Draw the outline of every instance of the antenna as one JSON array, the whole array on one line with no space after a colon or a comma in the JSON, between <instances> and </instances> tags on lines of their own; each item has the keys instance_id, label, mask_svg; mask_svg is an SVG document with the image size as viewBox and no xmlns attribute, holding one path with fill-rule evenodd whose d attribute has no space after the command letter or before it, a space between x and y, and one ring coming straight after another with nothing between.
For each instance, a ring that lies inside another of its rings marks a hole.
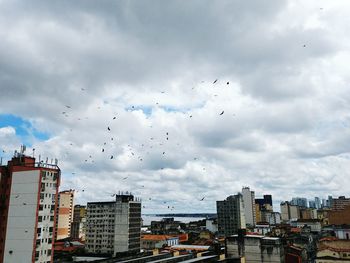
<instances>
[{"instance_id":1,"label":"antenna","mask_svg":"<svg viewBox=\"0 0 350 263\"><path fill-rule=\"evenodd\" d=\"M2 158L1 156L0 161L0 165L2 165L3 156Z\"/></svg>"},{"instance_id":2,"label":"antenna","mask_svg":"<svg viewBox=\"0 0 350 263\"><path fill-rule=\"evenodd\" d=\"M32 149L33 153L33 159L35 156L35 148Z\"/></svg>"}]
</instances>

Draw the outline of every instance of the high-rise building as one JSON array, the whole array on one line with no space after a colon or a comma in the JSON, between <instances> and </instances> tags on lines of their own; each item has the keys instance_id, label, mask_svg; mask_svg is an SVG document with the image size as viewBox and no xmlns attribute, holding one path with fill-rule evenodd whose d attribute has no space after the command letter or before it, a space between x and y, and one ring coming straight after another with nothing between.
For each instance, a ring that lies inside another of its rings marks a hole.
<instances>
[{"instance_id":1,"label":"high-rise building","mask_svg":"<svg viewBox=\"0 0 350 263\"><path fill-rule=\"evenodd\" d=\"M59 192L58 197L57 217L56 222L56 240L59 240L64 239L70 237L71 225L73 219L74 197L74 190L65 190L67 191L63 191Z\"/></svg>"},{"instance_id":2,"label":"high-rise building","mask_svg":"<svg viewBox=\"0 0 350 263\"><path fill-rule=\"evenodd\" d=\"M306 198L296 197L294 197L290 203L292 204L290 205L293 205L301 207L306 208L308 207L308 203Z\"/></svg>"},{"instance_id":3,"label":"high-rise building","mask_svg":"<svg viewBox=\"0 0 350 263\"><path fill-rule=\"evenodd\" d=\"M124 194L120 194L116 195L116 201L106 202L89 202L87 205L87 211L86 218L87 222L86 235L86 248L88 252L115 255L119 252L140 252L141 226L141 201L128 193Z\"/></svg>"},{"instance_id":4,"label":"high-rise building","mask_svg":"<svg viewBox=\"0 0 350 263\"><path fill-rule=\"evenodd\" d=\"M332 203L331 204L331 206L330 206L332 210L342 210L346 208L348 206L350 206L350 198L346 198L345 196L339 196L339 198L334 198L328 199L328 204Z\"/></svg>"},{"instance_id":5,"label":"high-rise building","mask_svg":"<svg viewBox=\"0 0 350 263\"><path fill-rule=\"evenodd\" d=\"M230 196L226 198L226 200L221 201L217 201L218 230L219 234L229 236L237 233L239 229L243 229L246 228L245 216L244 211L243 196L239 193L240 194Z\"/></svg>"},{"instance_id":6,"label":"high-rise building","mask_svg":"<svg viewBox=\"0 0 350 263\"><path fill-rule=\"evenodd\" d=\"M250 191L250 188L248 187L243 187L242 190L243 201L244 205L245 217L246 224L251 226L255 226L256 222L255 200L255 195L254 191Z\"/></svg>"},{"instance_id":7,"label":"high-rise building","mask_svg":"<svg viewBox=\"0 0 350 263\"><path fill-rule=\"evenodd\" d=\"M321 209L321 201L319 197L315 197L315 204L316 208L315 206L316 209Z\"/></svg>"},{"instance_id":8,"label":"high-rise building","mask_svg":"<svg viewBox=\"0 0 350 263\"><path fill-rule=\"evenodd\" d=\"M23 146L20 153L15 152L15 154L11 161L5 166L0 166L0 263L10 263L29 262L42 263L53 262L53 244L55 229L55 219L57 196L60 180L60 170L55 160L55 164L50 164L42 161L36 162L35 158L24 155L25 148Z\"/></svg>"},{"instance_id":9,"label":"high-rise building","mask_svg":"<svg viewBox=\"0 0 350 263\"><path fill-rule=\"evenodd\" d=\"M293 219L299 219L300 217L300 207L296 205L292 205L291 203L287 201L288 202L283 202L280 204L281 212L281 218L283 221L287 221Z\"/></svg>"},{"instance_id":10,"label":"high-rise building","mask_svg":"<svg viewBox=\"0 0 350 263\"><path fill-rule=\"evenodd\" d=\"M264 195L263 198L257 199L255 199L255 206L256 222L266 222L264 214L273 212L272 200L272 196L270 195Z\"/></svg>"},{"instance_id":11,"label":"high-rise building","mask_svg":"<svg viewBox=\"0 0 350 263\"><path fill-rule=\"evenodd\" d=\"M309 208L316 208L316 202L311 200L309 202Z\"/></svg>"},{"instance_id":12,"label":"high-rise building","mask_svg":"<svg viewBox=\"0 0 350 263\"><path fill-rule=\"evenodd\" d=\"M86 227L86 206L78 205L74 205L73 221L71 225L71 238L74 239L78 239L82 241L85 241Z\"/></svg>"}]
</instances>

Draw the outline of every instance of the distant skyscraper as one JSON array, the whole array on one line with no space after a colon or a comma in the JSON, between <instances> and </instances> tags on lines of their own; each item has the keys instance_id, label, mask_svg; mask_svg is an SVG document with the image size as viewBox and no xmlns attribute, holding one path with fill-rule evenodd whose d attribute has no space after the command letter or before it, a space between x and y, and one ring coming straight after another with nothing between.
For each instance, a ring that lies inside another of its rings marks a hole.
<instances>
[{"instance_id":1,"label":"distant skyscraper","mask_svg":"<svg viewBox=\"0 0 350 263\"><path fill-rule=\"evenodd\" d=\"M109 254L115 256L116 253L129 251L136 252L140 252L141 226L141 202L132 195L130 194L120 194L116 196L116 201L108 202L91 202L87 203L87 212L86 247L87 251L93 253Z\"/></svg>"},{"instance_id":2,"label":"distant skyscraper","mask_svg":"<svg viewBox=\"0 0 350 263\"><path fill-rule=\"evenodd\" d=\"M224 236L229 236L237 233L239 229L246 228L245 218L244 211L243 198L242 194L236 194L238 195L233 195L226 198L226 200L221 201L217 201L218 230L219 234L226 235Z\"/></svg>"},{"instance_id":3,"label":"distant skyscraper","mask_svg":"<svg viewBox=\"0 0 350 263\"><path fill-rule=\"evenodd\" d=\"M251 226L255 226L256 222L255 200L255 195L254 191L250 191L250 188L248 187L243 187L242 190L243 201L244 205L245 217L246 224Z\"/></svg>"},{"instance_id":4,"label":"distant skyscraper","mask_svg":"<svg viewBox=\"0 0 350 263\"><path fill-rule=\"evenodd\" d=\"M69 190L65 191L59 192L58 197L57 217L56 224L56 240L64 239L70 237L71 225L73 219L74 203L74 190Z\"/></svg>"},{"instance_id":5,"label":"distant skyscraper","mask_svg":"<svg viewBox=\"0 0 350 263\"><path fill-rule=\"evenodd\" d=\"M321 207L321 201L319 197L315 197L315 205L317 209L320 209Z\"/></svg>"},{"instance_id":6,"label":"distant skyscraper","mask_svg":"<svg viewBox=\"0 0 350 263\"><path fill-rule=\"evenodd\" d=\"M309 208L316 208L316 202L311 200L309 202Z\"/></svg>"},{"instance_id":7,"label":"distant skyscraper","mask_svg":"<svg viewBox=\"0 0 350 263\"><path fill-rule=\"evenodd\" d=\"M23 262L42 263L53 262L53 244L55 229L55 218L58 188L60 181L60 170L57 164L51 164L40 162L35 162L35 158L24 155L24 148L22 148L21 153L16 153L12 160L8 162L7 166L0 166L0 202L0 262L9 263L19 263Z\"/></svg>"},{"instance_id":8,"label":"distant skyscraper","mask_svg":"<svg viewBox=\"0 0 350 263\"><path fill-rule=\"evenodd\" d=\"M308 199L299 197L296 197L292 198L291 204L294 205L301 207L307 208L306 207L308 206L307 201L307 200Z\"/></svg>"}]
</instances>

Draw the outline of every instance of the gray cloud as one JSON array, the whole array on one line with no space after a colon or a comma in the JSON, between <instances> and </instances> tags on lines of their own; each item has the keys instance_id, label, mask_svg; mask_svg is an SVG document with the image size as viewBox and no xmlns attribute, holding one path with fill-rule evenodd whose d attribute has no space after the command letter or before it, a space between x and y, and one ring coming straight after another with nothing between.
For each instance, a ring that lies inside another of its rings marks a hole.
<instances>
[{"instance_id":1,"label":"gray cloud","mask_svg":"<svg viewBox=\"0 0 350 263\"><path fill-rule=\"evenodd\" d=\"M36 129L48 133L50 138L44 142L32 137L32 145L42 157L59 158L63 174L62 188L77 188L78 202L110 199L114 190L131 190L143 198L147 208L144 212L169 212L162 199L175 205L175 212L203 210L215 211L215 201L240 190L242 185L250 185L258 193L272 193L276 200L288 199L293 195L312 195L344 194L350 183L346 179L348 164L349 95L347 62L349 57L346 20L349 4L327 3L321 12L317 0L308 3L285 1L238 1L170 1L137 2L87 1L41 1L29 2L13 1L0 3L0 114L14 114L28 120ZM21 137L14 129L0 124L0 147L12 152L21 143ZM201 196L206 196L205 202L199 202Z\"/></svg>"}]
</instances>

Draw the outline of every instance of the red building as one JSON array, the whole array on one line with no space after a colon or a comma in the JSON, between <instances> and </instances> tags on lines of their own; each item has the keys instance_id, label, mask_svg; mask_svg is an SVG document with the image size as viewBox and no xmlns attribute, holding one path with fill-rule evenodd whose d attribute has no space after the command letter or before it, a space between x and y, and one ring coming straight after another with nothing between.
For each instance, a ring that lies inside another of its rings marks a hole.
<instances>
[{"instance_id":1,"label":"red building","mask_svg":"<svg viewBox=\"0 0 350 263\"><path fill-rule=\"evenodd\" d=\"M17 153L8 164L0 167L0 263L9 263L30 262L36 262L44 263L53 262L53 244L54 240L57 196L60 180L60 170L57 164L50 164L42 162L36 162L35 158L24 155L23 147L21 153Z\"/></svg>"}]
</instances>

